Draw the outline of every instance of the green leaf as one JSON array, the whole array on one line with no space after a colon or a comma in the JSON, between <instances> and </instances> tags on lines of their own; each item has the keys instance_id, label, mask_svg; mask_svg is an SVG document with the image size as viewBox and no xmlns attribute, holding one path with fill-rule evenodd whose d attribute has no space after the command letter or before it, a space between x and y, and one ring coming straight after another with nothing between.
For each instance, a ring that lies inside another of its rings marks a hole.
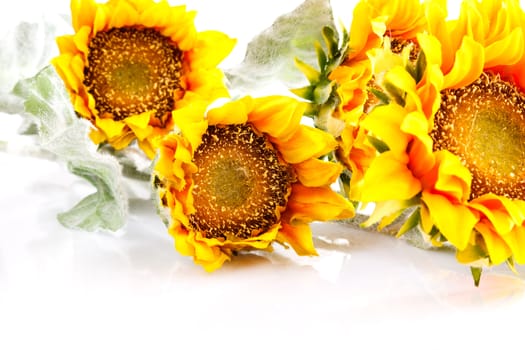
<instances>
[{"instance_id":1,"label":"green leaf","mask_svg":"<svg viewBox=\"0 0 525 350\"><path fill-rule=\"evenodd\" d=\"M238 66L225 72L230 82L230 86L232 90L248 91L268 85L275 81L281 82L287 88L291 88L306 85L305 77L295 65L296 58L313 67L318 64L316 45L324 40L322 30L327 25L335 28L331 6L329 0L306 0L301 5L291 12L283 15L276 19L272 25L258 35L248 44L245 58L242 63Z\"/></svg>"},{"instance_id":2,"label":"green leaf","mask_svg":"<svg viewBox=\"0 0 525 350\"><path fill-rule=\"evenodd\" d=\"M58 220L66 227L92 231L101 229L115 231L123 227L126 221L128 212L128 203L127 196L122 183L121 166L115 158L109 155L99 153L88 137L90 125L86 120L77 117L71 106L71 102L61 80L52 67L48 66L32 78L21 80L14 88L14 94L23 100L26 113L30 115L38 127L38 133L40 145L43 149L56 155L58 159L66 163L72 173L85 179L95 187L95 192L82 200L74 207L68 211L58 215Z\"/></svg>"}]
</instances>

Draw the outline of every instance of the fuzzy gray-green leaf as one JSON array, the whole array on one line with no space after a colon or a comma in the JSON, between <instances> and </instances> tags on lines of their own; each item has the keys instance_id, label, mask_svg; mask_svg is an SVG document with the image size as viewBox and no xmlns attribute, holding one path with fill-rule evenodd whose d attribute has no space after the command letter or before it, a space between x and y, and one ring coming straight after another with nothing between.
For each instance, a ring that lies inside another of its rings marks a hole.
<instances>
[{"instance_id":1,"label":"fuzzy gray-green leaf","mask_svg":"<svg viewBox=\"0 0 525 350\"><path fill-rule=\"evenodd\" d=\"M296 67L294 62L296 58L315 68L318 64L318 59L316 49L316 44L324 41L322 30L326 26L335 27L331 6L329 0L306 0L300 6L290 13L281 16L267 29L254 38L248 45L244 60L240 65L227 71L226 74L233 90L248 91L268 85L275 81L283 83L287 88L304 86L306 82L303 73Z\"/></svg>"},{"instance_id":2,"label":"fuzzy gray-green leaf","mask_svg":"<svg viewBox=\"0 0 525 350\"><path fill-rule=\"evenodd\" d=\"M61 80L52 67L47 67L34 77L20 81L14 88L14 94L23 100L26 112L31 115L38 128L38 133L40 145L43 149L56 155L58 159L66 163L71 172L85 179L93 185L96 191L82 200L73 208L68 211L58 215L59 221L67 227L91 231L102 229L112 231L116 231L125 225L128 212L128 205L127 196L122 185L121 167L117 160L111 156L97 152L96 147L88 138L90 124L86 121L77 117L71 106L70 100Z\"/></svg>"}]
</instances>

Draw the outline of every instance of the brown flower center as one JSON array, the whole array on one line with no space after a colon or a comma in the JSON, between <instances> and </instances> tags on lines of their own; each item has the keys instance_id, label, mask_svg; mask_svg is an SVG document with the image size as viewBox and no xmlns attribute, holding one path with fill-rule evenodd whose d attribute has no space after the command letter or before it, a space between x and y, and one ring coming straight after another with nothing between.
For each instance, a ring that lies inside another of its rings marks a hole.
<instances>
[{"instance_id":1,"label":"brown flower center","mask_svg":"<svg viewBox=\"0 0 525 350\"><path fill-rule=\"evenodd\" d=\"M125 27L97 33L89 43L88 61L84 73L85 77L84 84L95 99L96 108L100 115L110 114L115 120L119 120L148 111L155 110L155 117L161 120L173 109L175 100L181 98L184 92L181 82L183 53L169 39L153 29L143 28Z\"/></svg>"},{"instance_id":2,"label":"brown flower center","mask_svg":"<svg viewBox=\"0 0 525 350\"><path fill-rule=\"evenodd\" d=\"M264 136L258 135L250 125L229 125L227 126L210 126L204 136L201 144L195 152L193 160L199 170L193 177L194 185L193 194L195 213L190 216L190 223L193 228L203 233L206 237L224 239L235 241L257 236L265 232L279 221L281 213L286 206L291 189L292 177L291 169L280 159L277 152Z\"/></svg>"},{"instance_id":3,"label":"brown flower center","mask_svg":"<svg viewBox=\"0 0 525 350\"><path fill-rule=\"evenodd\" d=\"M446 149L460 157L472 174L471 198L475 198L487 193L491 193L525 201L525 95L512 83L502 80L498 76L484 73L472 84L463 88L446 90L442 94L442 101L440 109L436 115L434 128L431 134L434 141L434 150L441 150Z\"/></svg>"}]
</instances>

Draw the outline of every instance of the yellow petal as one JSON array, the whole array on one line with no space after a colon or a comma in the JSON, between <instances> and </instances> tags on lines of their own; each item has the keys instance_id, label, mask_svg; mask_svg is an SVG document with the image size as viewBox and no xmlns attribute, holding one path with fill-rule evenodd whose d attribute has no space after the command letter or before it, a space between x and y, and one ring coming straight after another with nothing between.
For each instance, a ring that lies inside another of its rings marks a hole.
<instances>
[{"instance_id":1,"label":"yellow petal","mask_svg":"<svg viewBox=\"0 0 525 350\"><path fill-rule=\"evenodd\" d=\"M482 236L486 246L486 249L490 257L490 262L495 265L501 264L507 260L512 254L510 249L505 242L497 233L492 230L490 226L482 223L476 225L476 229Z\"/></svg>"},{"instance_id":2,"label":"yellow petal","mask_svg":"<svg viewBox=\"0 0 525 350\"><path fill-rule=\"evenodd\" d=\"M206 103L194 103L183 108L179 108L173 111L172 114L173 120L175 124L181 131L185 138L189 140L194 150L201 144L202 136L206 131L208 127L208 122L203 118L207 107Z\"/></svg>"},{"instance_id":3,"label":"yellow petal","mask_svg":"<svg viewBox=\"0 0 525 350\"><path fill-rule=\"evenodd\" d=\"M224 124L222 125L237 124L244 124L248 119L248 113L251 108L253 103L251 97L246 97L239 100L226 103L218 108L214 108L208 111L206 115L210 125Z\"/></svg>"},{"instance_id":4,"label":"yellow petal","mask_svg":"<svg viewBox=\"0 0 525 350\"><path fill-rule=\"evenodd\" d=\"M108 26L111 28L118 28L130 26L137 24L139 16L137 12L129 2L125 1L118 1L115 6L112 7L112 12L111 17L109 20Z\"/></svg>"},{"instance_id":5,"label":"yellow petal","mask_svg":"<svg viewBox=\"0 0 525 350\"><path fill-rule=\"evenodd\" d=\"M314 246L312 237L312 233L309 225L302 223L289 224L282 222L282 228L280 231L279 240L287 243L291 245L291 246L298 255L307 256L314 256L318 255Z\"/></svg>"},{"instance_id":6,"label":"yellow petal","mask_svg":"<svg viewBox=\"0 0 525 350\"><path fill-rule=\"evenodd\" d=\"M197 44L188 54L190 59L191 65L195 67L203 67L205 68L217 66L223 59L227 57L234 47L237 40L229 38L226 34L216 31L204 31L199 33Z\"/></svg>"},{"instance_id":7,"label":"yellow petal","mask_svg":"<svg viewBox=\"0 0 525 350\"><path fill-rule=\"evenodd\" d=\"M469 198L472 176L470 172L462 163L458 157L447 151L440 151L435 153L436 161L438 164L438 174L434 184L434 188L439 191L447 194L460 201L465 201Z\"/></svg>"},{"instance_id":8,"label":"yellow petal","mask_svg":"<svg viewBox=\"0 0 525 350\"><path fill-rule=\"evenodd\" d=\"M293 184L292 188L292 192L289 198L287 208L287 212L290 216L290 221L300 220L304 222L317 221L324 221L349 218L354 216L355 212L351 203L340 195L336 193L328 186L322 187L306 187L300 184Z\"/></svg>"},{"instance_id":9,"label":"yellow petal","mask_svg":"<svg viewBox=\"0 0 525 350\"><path fill-rule=\"evenodd\" d=\"M334 183L337 179L343 169L341 164L333 162L328 162L317 159L310 159L293 166L298 179L304 186L311 187L326 186Z\"/></svg>"},{"instance_id":10,"label":"yellow petal","mask_svg":"<svg viewBox=\"0 0 525 350\"><path fill-rule=\"evenodd\" d=\"M373 160L369 168L364 175L364 181L362 189L362 194L360 200L364 202L371 202L391 200L407 200L418 194L422 188L421 183L412 173L407 167L407 163L397 159L389 151L383 153Z\"/></svg>"},{"instance_id":11,"label":"yellow petal","mask_svg":"<svg viewBox=\"0 0 525 350\"><path fill-rule=\"evenodd\" d=\"M307 126L301 125L290 138L284 142L278 139L272 139L272 141L277 147L286 162L293 164L300 163L311 158L316 158L326 154L337 147L337 143L331 135L319 129Z\"/></svg>"},{"instance_id":12,"label":"yellow petal","mask_svg":"<svg viewBox=\"0 0 525 350\"><path fill-rule=\"evenodd\" d=\"M472 235L472 231L479 219L464 205L452 203L448 198L438 194L434 194L424 191L422 194L422 200L428 208L428 211L433 223L447 239L452 244L460 250L465 249Z\"/></svg>"},{"instance_id":13,"label":"yellow petal","mask_svg":"<svg viewBox=\"0 0 525 350\"><path fill-rule=\"evenodd\" d=\"M111 139L116 137L122 134L125 126L125 123L121 121L116 121L110 118L98 118L97 116L96 120L95 125L102 131L107 135L108 139Z\"/></svg>"},{"instance_id":14,"label":"yellow petal","mask_svg":"<svg viewBox=\"0 0 525 350\"><path fill-rule=\"evenodd\" d=\"M505 242L508 246L512 252L515 262L519 264L525 264L525 228L522 226L517 226L508 234L501 237Z\"/></svg>"},{"instance_id":15,"label":"yellow petal","mask_svg":"<svg viewBox=\"0 0 525 350\"><path fill-rule=\"evenodd\" d=\"M260 131L282 141L289 140L297 130L304 113L306 106L295 99L283 96L269 96L255 99L253 108L249 115L249 121Z\"/></svg>"},{"instance_id":16,"label":"yellow petal","mask_svg":"<svg viewBox=\"0 0 525 350\"><path fill-rule=\"evenodd\" d=\"M485 48L485 68L504 65L512 65L518 62L523 56L525 44L524 37L524 33L522 28L515 28L510 34L501 40L491 44Z\"/></svg>"},{"instance_id":17,"label":"yellow petal","mask_svg":"<svg viewBox=\"0 0 525 350\"><path fill-rule=\"evenodd\" d=\"M462 87L468 85L476 80L480 76L483 71L485 59L484 50L483 46L469 37L464 37L460 48L456 53L454 64L451 70L444 76L444 89L452 89Z\"/></svg>"},{"instance_id":18,"label":"yellow petal","mask_svg":"<svg viewBox=\"0 0 525 350\"><path fill-rule=\"evenodd\" d=\"M91 27L93 23L95 15L97 5L95 1L91 0L71 0L71 5L72 21L73 27L77 32L81 27L86 26Z\"/></svg>"},{"instance_id":19,"label":"yellow petal","mask_svg":"<svg viewBox=\"0 0 525 350\"><path fill-rule=\"evenodd\" d=\"M391 151L396 154L402 155L406 153L406 149L410 138L406 133L402 131L400 127L408 112L402 107L396 104L388 104L390 105L379 106L373 109L367 117L362 121L361 125L364 129L368 130L376 137L380 139L387 144Z\"/></svg>"},{"instance_id":20,"label":"yellow petal","mask_svg":"<svg viewBox=\"0 0 525 350\"><path fill-rule=\"evenodd\" d=\"M469 204L470 207L477 210L483 214L491 223L494 227L495 232L496 232L500 235L508 234L512 229L515 225L515 224L502 202L497 196L489 194L472 200ZM508 203L509 208L512 203Z\"/></svg>"},{"instance_id":21,"label":"yellow petal","mask_svg":"<svg viewBox=\"0 0 525 350\"><path fill-rule=\"evenodd\" d=\"M149 136L150 136L153 130L153 127L149 125L150 120L154 112L155 111L149 111L136 115L130 116L122 120L134 133L139 141L142 141Z\"/></svg>"}]
</instances>

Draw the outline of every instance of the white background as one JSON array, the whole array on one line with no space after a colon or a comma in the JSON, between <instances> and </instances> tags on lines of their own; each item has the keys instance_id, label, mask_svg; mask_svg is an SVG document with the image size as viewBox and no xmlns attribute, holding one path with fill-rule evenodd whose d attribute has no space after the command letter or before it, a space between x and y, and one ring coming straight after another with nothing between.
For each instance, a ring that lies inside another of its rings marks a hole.
<instances>
[{"instance_id":1,"label":"white background","mask_svg":"<svg viewBox=\"0 0 525 350\"><path fill-rule=\"evenodd\" d=\"M521 275L514 275L504 267L485 270L479 289L474 287L467 267L457 264L452 253L420 250L388 236L356 231L342 224L314 224L315 240L320 256L315 258L300 258L278 247L274 254L253 254L239 257L215 273L208 274L186 257L182 257L173 249L173 242L148 201L132 200L130 220L119 238L105 233L89 233L65 229L55 219L56 214L73 206L89 189L82 180L68 173L63 164L32 156L14 146L0 152L0 349L186 349L221 348L246 349L286 348L351 349L383 348L430 349L455 348L517 348L521 346L522 320L525 309L525 268L519 268ZM295 8L301 1L268 0L262 1L188 1L188 8L198 9L197 24L199 29L219 29L239 39L239 44L225 64L232 66L240 62L249 39L272 23L277 16ZM41 1L17 0L14 9L2 9L2 31L23 18L43 13L68 13L68 1ZM0 140L23 146L27 140L17 134L20 118L0 114ZM333 1L337 17L349 24L351 2Z\"/></svg>"}]
</instances>

